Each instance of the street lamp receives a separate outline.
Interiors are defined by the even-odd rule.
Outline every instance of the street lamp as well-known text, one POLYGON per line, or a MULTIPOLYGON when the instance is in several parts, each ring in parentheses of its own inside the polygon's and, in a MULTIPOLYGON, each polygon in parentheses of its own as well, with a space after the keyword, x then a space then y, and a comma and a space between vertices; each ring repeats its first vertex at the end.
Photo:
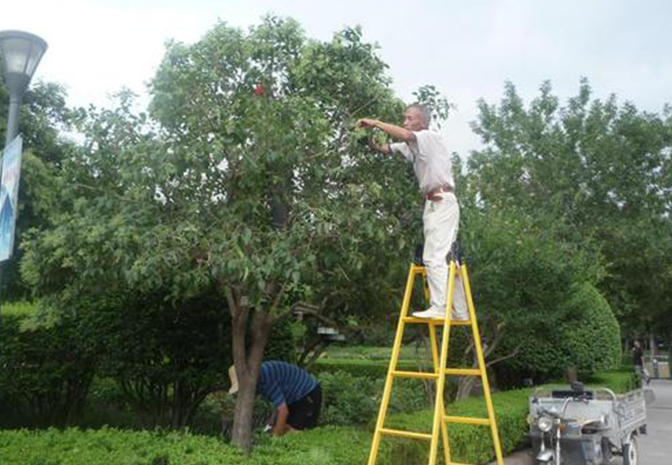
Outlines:
MULTIPOLYGON (((9 30, 0 32, 0 52, 2 56, 5 81, 10 97, 8 118, 7 123, 5 147, 8 147, 18 134, 18 123, 21 98, 28 87, 34 72, 47 48, 47 42, 36 35, 21 31, 9 30)), ((13 219, 12 222, 10 240, 3 236, 3 243, 13 244, 13 219)), ((0 261, 0 283, 1 279, 3 261, 0 261)), ((0 213, 5 213, 5 209, 1 209, 0 213)), ((3 168, 0 164, 0 174, 3 168)))
POLYGON ((0 49, 3 59, 5 81, 10 96, 9 115, 7 123, 6 140, 5 146, 9 144, 18 133, 18 125, 19 109, 22 95, 26 90, 39 63, 48 46, 45 40, 33 34, 21 31, 9 30, 0 32, 0 49))

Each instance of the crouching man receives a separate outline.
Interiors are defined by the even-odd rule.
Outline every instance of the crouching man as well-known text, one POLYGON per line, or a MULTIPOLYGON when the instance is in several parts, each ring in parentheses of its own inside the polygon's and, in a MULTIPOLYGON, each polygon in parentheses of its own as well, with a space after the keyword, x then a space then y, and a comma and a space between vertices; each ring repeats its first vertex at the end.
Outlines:
MULTIPOLYGON (((306 371, 298 367, 282 361, 267 361, 262 363, 256 391, 275 406, 275 421, 272 427, 273 436, 281 436, 288 432, 295 430, 311 429, 317 426, 322 402, 321 388, 318 382, 306 371)), ((230 394, 235 394, 239 389, 235 366, 230 366, 229 375, 231 382, 230 394)))

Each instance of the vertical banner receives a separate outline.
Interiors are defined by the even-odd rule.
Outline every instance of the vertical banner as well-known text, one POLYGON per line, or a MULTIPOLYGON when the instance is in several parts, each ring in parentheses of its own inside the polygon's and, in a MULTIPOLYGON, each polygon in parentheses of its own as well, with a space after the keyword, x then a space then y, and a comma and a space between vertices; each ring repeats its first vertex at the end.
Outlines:
POLYGON ((1 182, 0 187, 0 262, 7 260, 12 254, 14 246, 14 236, 16 219, 18 211, 18 195, 22 149, 22 140, 21 136, 17 136, 8 144, 3 153, 1 182))

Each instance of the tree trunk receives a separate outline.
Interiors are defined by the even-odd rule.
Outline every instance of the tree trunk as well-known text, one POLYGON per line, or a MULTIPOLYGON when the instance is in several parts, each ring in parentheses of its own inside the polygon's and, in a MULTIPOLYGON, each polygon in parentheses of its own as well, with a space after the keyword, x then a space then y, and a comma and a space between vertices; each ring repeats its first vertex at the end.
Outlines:
POLYGON ((655 335, 651 330, 649 341, 650 347, 649 346, 650 351, 650 355, 652 359, 656 354, 657 356, 657 343, 655 335))
MULTIPOLYGON (((267 313, 258 310, 253 313, 251 333, 252 339, 248 357, 246 349, 246 331, 249 314, 245 298, 241 298, 241 303, 237 305, 233 313, 233 355, 239 386, 234 413, 234 418, 231 442, 247 454, 251 453, 253 421, 253 408, 258 378, 263 357, 264 350, 273 322, 273 317, 267 313)), ((229 298, 230 304, 233 299, 229 298)))
MULTIPOLYGON (((279 291, 276 301, 267 313, 258 308, 253 312, 251 334, 252 339, 248 356, 246 349, 246 332, 250 311, 247 297, 243 296, 236 302, 234 293, 229 290, 227 297, 233 321, 233 357, 239 384, 238 395, 234 412, 234 421, 232 431, 232 443, 237 446, 247 454, 251 452, 251 444, 253 425, 253 408, 256 392, 256 388, 264 351, 274 319, 272 312, 275 306, 279 305, 284 289, 279 291)), ((276 187, 270 191, 271 203, 271 216, 274 229, 281 230, 286 228, 288 221, 288 210, 287 205, 283 203, 276 187)), ((275 286, 271 284, 266 291, 270 293, 275 286)))
MULTIPOLYGON (((255 395, 255 391, 248 388, 244 388, 241 382, 236 402, 234 414, 234 418, 232 432, 232 444, 238 447, 248 455, 251 450, 253 408, 255 395)), ((242 380, 239 377, 239 384, 242 380)), ((256 388, 256 379, 254 385, 256 388)), ((250 385, 248 380, 246 384, 250 385)))
POLYGON ((456 400, 466 399, 470 396, 475 384, 476 378, 472 376, 464 376, 459 379, 458 383, 458 387, 456 395, 456 400))

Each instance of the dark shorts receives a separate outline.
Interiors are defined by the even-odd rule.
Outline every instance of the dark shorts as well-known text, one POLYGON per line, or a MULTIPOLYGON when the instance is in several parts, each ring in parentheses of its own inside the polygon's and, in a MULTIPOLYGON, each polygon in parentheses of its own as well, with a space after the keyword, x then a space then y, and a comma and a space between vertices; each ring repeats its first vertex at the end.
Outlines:
POLYGON ((309 429, 316 427, 321 409, 322 399, 322 393, 319 383, 310 393, 293 403, 288 405, 289 414, 287 422, 292 428, 300 430, 309 429))

